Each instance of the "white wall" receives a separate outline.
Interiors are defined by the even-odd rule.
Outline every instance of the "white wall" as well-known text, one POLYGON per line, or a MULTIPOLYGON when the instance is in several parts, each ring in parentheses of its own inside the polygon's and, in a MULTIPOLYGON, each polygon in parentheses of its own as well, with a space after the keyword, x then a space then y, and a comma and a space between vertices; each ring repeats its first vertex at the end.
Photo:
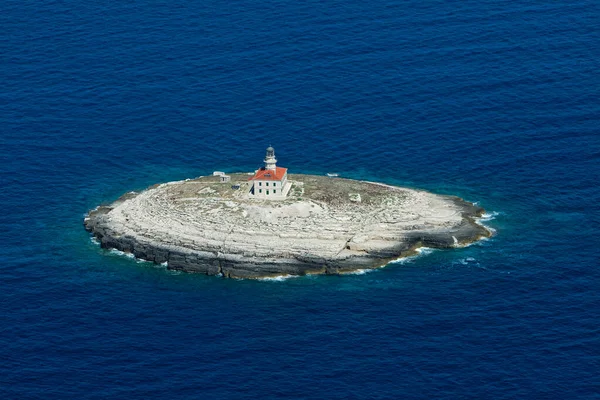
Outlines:
POLYGON ((287 172, 281 181, 275 181, 271 180, 267 181, 263 180, 254 180, 254 196, 261 198, 281 197, 283 195, 283 191, 285 184, 287 181, 287 172), (266 194, 268 190, 269 194, 266 194))

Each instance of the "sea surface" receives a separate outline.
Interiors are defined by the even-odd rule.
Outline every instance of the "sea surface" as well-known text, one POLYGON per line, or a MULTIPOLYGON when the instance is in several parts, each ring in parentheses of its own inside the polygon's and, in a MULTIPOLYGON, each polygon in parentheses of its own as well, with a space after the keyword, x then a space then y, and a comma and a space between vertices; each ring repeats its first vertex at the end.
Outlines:
POLYGON ((445 0, 301 1, 163 1, 2 0, 0 14, 0 399, 600 399, 600 4, 597 0, 549 1, 445 0), (82 228, 84 213, 98 205, 156 183, 196 177, 216 171, 251 171, 260 165, 267 145, 274 145, 279 164, 299 173, 332 174, 458 195, 485 208, 494 237, 462 249, 429 252, 369 273, 255 281, 182 274, 101 249, 82 228))

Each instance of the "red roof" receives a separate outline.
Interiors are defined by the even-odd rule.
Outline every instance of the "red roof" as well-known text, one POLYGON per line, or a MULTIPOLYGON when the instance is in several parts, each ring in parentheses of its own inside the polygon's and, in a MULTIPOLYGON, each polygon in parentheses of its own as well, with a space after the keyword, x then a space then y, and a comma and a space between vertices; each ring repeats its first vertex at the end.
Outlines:
POLYGON ((257 171, 254 176, 248 180, 282 180, 286 173, 287 172, 287 168, 280 167, 276 167, 275 171, 262 168, 257 171))

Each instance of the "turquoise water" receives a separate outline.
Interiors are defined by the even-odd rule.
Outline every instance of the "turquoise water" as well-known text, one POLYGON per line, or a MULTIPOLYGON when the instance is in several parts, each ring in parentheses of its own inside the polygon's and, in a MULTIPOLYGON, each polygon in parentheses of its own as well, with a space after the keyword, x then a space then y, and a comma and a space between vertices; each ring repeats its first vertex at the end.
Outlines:
POLYGON ((0 78, 0 174, 2 178, 0 232, 0 394, 2 398, 382 398, 600 398, 599 271, 598 267, 600 126, 598 3, 580 0, 563 4, 540 1, 302 2, 107 2, 56 1, 36 4, 9 0, 0 5, 0 78), (99 249, 82 227, 82 218, 90 208, 159 182, 189 178, 217 171, 250 171, 258 166, 268 145, 275 146, 279 163, 294 172, 339 175, 454 194, 484 206, 492 218, 485 223, 498 232, 493 238, 462 249, 433 252, 362 275, 305 277, 276 281, 242 281, 176 273, 99 249))

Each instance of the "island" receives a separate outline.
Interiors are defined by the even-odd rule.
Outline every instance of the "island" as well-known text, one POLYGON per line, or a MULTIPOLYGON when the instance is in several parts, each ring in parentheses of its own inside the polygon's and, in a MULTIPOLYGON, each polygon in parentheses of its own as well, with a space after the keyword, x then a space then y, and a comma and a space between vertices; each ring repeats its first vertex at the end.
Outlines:
POLYGON ((341 274, 359 270, 379 268, 396 259, 413 255, 422 247, 443 249, 463 246, 491 235, 491 231, 477 221, 484 211, 481 207, 456 197, 378 183, 327 176, 288 174, 287 169, 277 166, 273 147, 268 147, 264 166, 251 173, 226 174, 216 171, 213 175, 155 185, 143 191, 127 193, 111 204, 97 207, 84 217, 84 226, 100 243, 103 248, 114 249, 133 254, 137 258, 164 265, 173 270, 235 278, 255 278, 315 274, 341 274))

